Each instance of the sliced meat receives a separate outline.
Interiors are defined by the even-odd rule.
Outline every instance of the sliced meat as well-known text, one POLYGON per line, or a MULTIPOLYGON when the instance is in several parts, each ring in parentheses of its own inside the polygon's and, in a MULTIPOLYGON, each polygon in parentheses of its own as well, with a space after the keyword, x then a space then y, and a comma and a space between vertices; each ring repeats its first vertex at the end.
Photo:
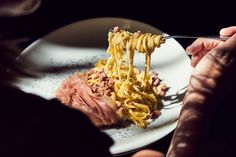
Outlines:
POLYGON ((117 114, 118 109, 115 103, 116 102, 113 102, 111 98, 106 95, 98 96, 92 92, 91 88, 87 83, 87 74, 85 73, 80 73, 78 72, 64 81, 57 91, 56 93, 56 97, 64 104, 72 107, 81 111, 87 115, 93 123, 97 126, 109 125, 114 124, 120 121, 122 119, 121 118, 118 113, 117 114))

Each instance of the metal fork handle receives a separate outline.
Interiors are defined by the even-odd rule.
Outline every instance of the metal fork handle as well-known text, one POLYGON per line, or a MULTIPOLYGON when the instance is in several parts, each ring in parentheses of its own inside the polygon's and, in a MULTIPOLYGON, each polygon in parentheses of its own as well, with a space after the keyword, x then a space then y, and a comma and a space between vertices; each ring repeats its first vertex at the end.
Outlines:
POLYGON ((166 39, 177 38, 195 39, 200 38, 217 39, 215 40, 227 41, 225 40, 229 39, 229 37, 215 36, 193 36, 179 35, 168 35, 163 37, 166 39))

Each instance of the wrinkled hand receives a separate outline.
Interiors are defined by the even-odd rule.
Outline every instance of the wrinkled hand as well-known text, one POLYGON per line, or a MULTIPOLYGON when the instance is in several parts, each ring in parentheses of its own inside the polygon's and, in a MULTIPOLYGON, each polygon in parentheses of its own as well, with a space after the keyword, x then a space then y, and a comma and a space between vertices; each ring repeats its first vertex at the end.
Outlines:
MULTIPOLYGON (((236 27, 228 27, 220 31, 220 35, 225 36, 231 36, 226 42, 206 39, 198 39, 185 50, 192 56, 191 64, 195 67, 192 73, 187 91, 184 100, 183 105, 179 119, 178 125, 172 138, 172 141, 167 156, 170 157, 190 157, 207 156, 207 150, 211 154, 221 149, 219 143, 213 148, 210 147, 216 142, 212 142, 208 137, 210 133, 209 125, 214 121, 214 116, 220 116, 215 114, 216 109, 224 102, 224 99, 235 86, 236 56, 236 27)), ((220 156, 220 154, 216 154, 213 156, 220 156)))
MULTIPOLYGON (((210 51, 215 48, 222 43, 224 42, 222 41, 211 39, 209 39, 199 38, 186 49, 187 53, 192 56, 191 59, 191 64, 194 68, 197 64, 202 58, 204 56, 210 51)), ((236 26, 231 26, 233 27, 224 28, 220 30, 220 35, 223 36, 231 36, 236 33, 236 26)))
MULTIPOLYGON (((216 40, 208 39, 197 39, 193 44, 189 46, 186 50, 188 54, 192 55, 191 64, 195 67, 191 77, 189 87, 185 99, 196 99, 189 94, 191 93, 198 94, 198 97, 200 93, 204 98, 209 94, 215 94, 218 92, 215 90, 218 86, 222 85, 223 81, 218 81, 228 79, 228 80, 234 76, 233 72, 227 72, 234 66, 236 57, 236 26, 232 27, 225 28, 220 31, 220 36, 232 36, 226 42, 216 40)), ((229 90, 229 87, 232 82, 227 82, 230 85, 226 87, 225 80, 224 85, 225 90, 229 90)), ((223 88, 221 92, 222 94, 223 88)))

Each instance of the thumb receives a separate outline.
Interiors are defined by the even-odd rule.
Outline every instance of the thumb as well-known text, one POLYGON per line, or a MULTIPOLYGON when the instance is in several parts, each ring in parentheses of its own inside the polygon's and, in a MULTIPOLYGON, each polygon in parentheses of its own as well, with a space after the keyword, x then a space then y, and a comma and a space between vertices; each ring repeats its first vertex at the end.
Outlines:
POLYGON ((230 27, 224 28, 220 30, 220 35, 223 36, 231 36, 236 33, 236 26, 232 26, 230 27))

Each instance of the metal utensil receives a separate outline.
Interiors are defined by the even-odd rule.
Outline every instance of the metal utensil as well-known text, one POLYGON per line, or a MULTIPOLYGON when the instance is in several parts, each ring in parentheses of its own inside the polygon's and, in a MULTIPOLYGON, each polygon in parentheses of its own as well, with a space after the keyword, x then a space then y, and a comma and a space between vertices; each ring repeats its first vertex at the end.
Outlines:
POLYGON ((179 38, 185 38, 190 39, 203 38, 214 39, 218 40, 225 41, 228 39, 229 39, 229 37, 215 36, 194 36, 180 35, 168 35, 163 37, 166 39, 176 38, 174 39, 179 38))

